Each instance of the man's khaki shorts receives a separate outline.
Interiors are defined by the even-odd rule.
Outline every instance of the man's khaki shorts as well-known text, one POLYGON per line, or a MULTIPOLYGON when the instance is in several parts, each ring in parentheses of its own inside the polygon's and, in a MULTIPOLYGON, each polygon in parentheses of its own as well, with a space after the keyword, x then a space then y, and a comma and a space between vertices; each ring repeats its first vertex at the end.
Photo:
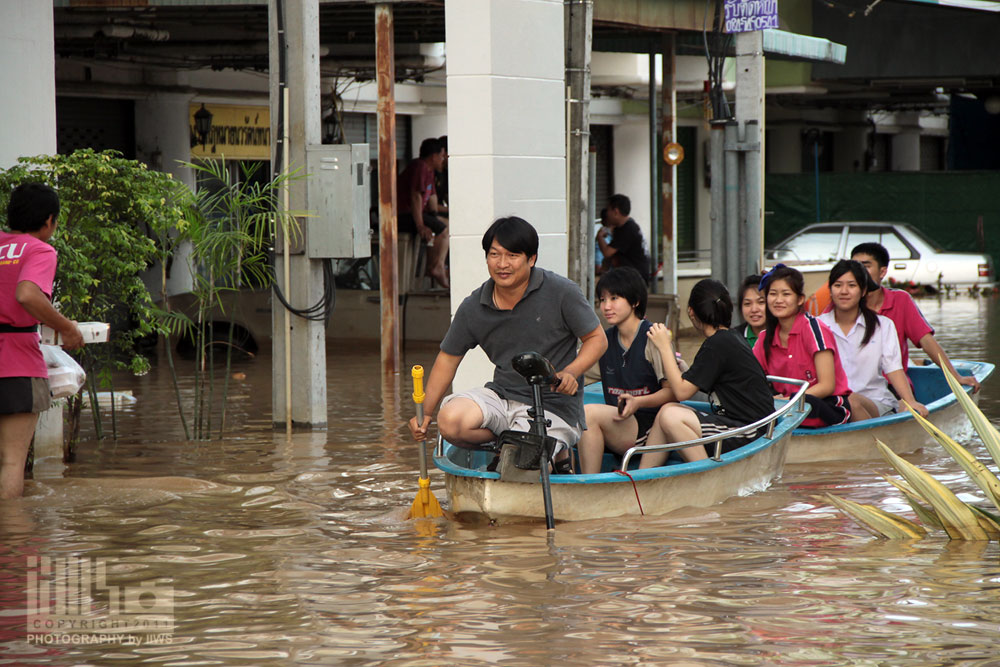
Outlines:
MULTIPOLYGON (((488 429, 498 436, 505 430, 530 431, 528 411, 532 406, 519 401, 503 399, 493 390, 482 387, 449 395, 442 400, 441 408, 457 397, 474 401, 482 411, 484 418, 480 427, 488 429)), ((583 431, 578 427, 571 426, 559 416, 550 411, 545 411, 545 418, 552 421, 546 433, 559 441, 560 445, 557 451, 576 445, 583 431)))

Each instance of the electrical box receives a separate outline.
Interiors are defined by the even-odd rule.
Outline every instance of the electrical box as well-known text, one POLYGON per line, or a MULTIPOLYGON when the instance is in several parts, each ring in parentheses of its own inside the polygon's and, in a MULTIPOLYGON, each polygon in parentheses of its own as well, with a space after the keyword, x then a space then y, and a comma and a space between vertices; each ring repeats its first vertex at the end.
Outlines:
POLYGON ((311 145, 307 147, 307 188, 306 251, 309 258, 362 258, 371 256, 370 227, 370 197, 369 144, 311 145))

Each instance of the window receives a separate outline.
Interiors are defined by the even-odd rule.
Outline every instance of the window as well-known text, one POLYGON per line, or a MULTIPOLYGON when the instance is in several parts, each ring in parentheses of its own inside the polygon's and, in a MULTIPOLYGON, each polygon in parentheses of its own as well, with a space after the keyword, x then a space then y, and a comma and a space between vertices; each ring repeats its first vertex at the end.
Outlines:
POLYGON ((895 231, 889 226, 869 226, 863 227, 853 226, 849 228, 846 249, 847 253, 861 243, 878 243, 884 246, 889 253, 890 259, 912 259, 920 256, 911 249, 895 231))
POLYGON ((838 229, 806 232, 794 237, 775 251, 773 259, 779 260, 818 261, 831 261, 837 258, 842 230, 838 229))

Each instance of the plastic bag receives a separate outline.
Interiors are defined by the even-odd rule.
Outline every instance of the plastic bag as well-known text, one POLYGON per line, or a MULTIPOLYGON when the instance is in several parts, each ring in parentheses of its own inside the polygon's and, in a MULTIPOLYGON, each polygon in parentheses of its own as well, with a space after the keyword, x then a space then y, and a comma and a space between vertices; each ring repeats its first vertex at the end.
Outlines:
POLYGON ((50 391, 52 398, 62 398, 74 395, 81 389, 86 381, 86 374, 83 368, 66 352, 61 347, 54 345, 40 345, 48 369, 49 377, 50 391))

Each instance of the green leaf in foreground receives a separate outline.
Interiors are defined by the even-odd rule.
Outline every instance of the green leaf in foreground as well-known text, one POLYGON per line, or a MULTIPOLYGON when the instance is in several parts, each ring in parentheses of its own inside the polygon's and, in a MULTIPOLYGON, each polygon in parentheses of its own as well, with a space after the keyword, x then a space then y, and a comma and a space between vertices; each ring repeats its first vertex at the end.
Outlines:
POLYGON ((967 504, 957 498, 954 493, 927 473, 897 455, 880 440, 876 440, 876 445, 887 460, 909 483, 913 489, 932 505, 945 530, 951 539, 978 540, 988 540, 990 536, 980 527, 978 517, 967 504))
POLYGON ((865 529, 880 537, 891 539, 917 539, 926 536, 926 530, 918 524, 870 505, 866 505, 835 496, 828 493, 819 498, 828 501, 865 529))
POLYGON ((905 482, 886 476, 882 476, 886 481, 897 488, 904 496, 916 515, 924 524, 938 528, 943 530, 943 525, 934 510, 925 506, 922 502, 924 499, 907 484, 905 482))
POLYGON ((973 426, 983 441, 995 463, 1000 467, 1000 433, 989 421, 964 389, 950 373, 944 371, 944 376, 949 385, 968 416, 973 426))
MULTIPOLYGON (((977 459, 967 450, 929 421, 907 405, 914 418, 925 430, 935 438, 938 442, 956 461, 983 492, 987 499, 991 501, 998 510, 1000 510, 1000 480, 981 462, 977 459)), ((976 406, 970 401, 971 406, 976 406)), ((959 392, 964 396, 964 392, 959 392)))

